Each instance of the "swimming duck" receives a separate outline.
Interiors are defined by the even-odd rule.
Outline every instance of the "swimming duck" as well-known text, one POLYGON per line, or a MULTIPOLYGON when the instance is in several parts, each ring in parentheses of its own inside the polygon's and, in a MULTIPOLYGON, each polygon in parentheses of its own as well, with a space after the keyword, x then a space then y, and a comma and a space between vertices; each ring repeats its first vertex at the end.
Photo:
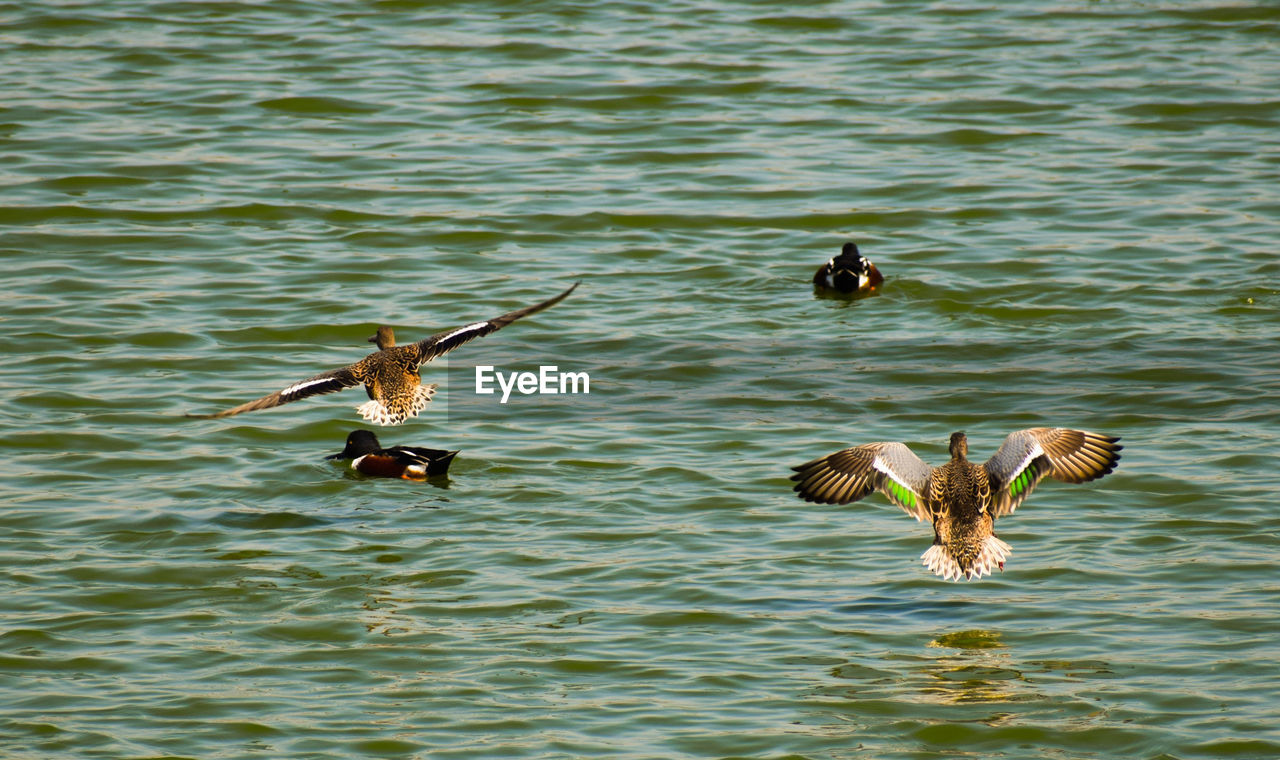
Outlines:
POLYGON ((1032 428, 1010 433, 995 454, 981 466, 967 461, 968 443, 964 432, 952 433, 949 445, 951 460, 937 469, 925 463, 901 442, 871 443, 839 451, 793 468, 794 489, 803 500, 825 504, 853 503, 876 489, 918 521, 930 520, 935 531, 934 543, 922 556, 924 566, 946 580, 974 579, 1002 568, 1012 549, 993 532, 995 518, 1013 513, 1046 475, 1068 483, 1088 482, 1112 472, 1119 459, 1118 437, 1064 428, 1032 428))
POLYGON ((833 289, 846 294, 872 292, 885 280, 876 267, 867 259, 861 256, 856 243, 846 241, 839 256, 834 257, 817 270, 813 279, 813 285, 833 289))
POLYGON ((217 413, 187 416, 203 418, 221 418, 245 412, 271 408, 313 396, 339 391, 364 384, 369 401, 356 408, 363 418, 380 425, 395 425, 419 414, 429 403, 437 388, 436 384, 422 385, 419 366, 478 337, 487 335, 521 318, 551 307, 565 298, 577 287, 576 283, 560 294, 539 304, 510 312, 490 320, 477 322, 441 332, 412 344, 397 346, 392 328, 382 325, 368 341, 375 343, 379 350, 356 363, 296 382, 280 391, 217 413))
POLYGON ((347 438, 344 451, 324 457, 328 460, 350 460, 350 468, 369 476, 411 479, 423 479, 446 474, 453 458, 460 452, 416 447, 395 446, 384 450, 373 431, 360 429, 352 432, 347 438))

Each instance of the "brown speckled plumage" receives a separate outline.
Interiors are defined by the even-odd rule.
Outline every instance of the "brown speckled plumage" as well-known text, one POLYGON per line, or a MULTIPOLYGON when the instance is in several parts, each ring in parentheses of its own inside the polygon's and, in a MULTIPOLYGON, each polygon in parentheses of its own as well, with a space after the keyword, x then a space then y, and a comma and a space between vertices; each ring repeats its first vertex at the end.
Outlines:
POLYGON ((391 327, 381 326, 369 340, 377 344, 380 350, 351 365, 317 375, 295 383, 280 391, 217 413, 189 416, 207 418, 220 418, 273 407, 314 396, 363 385, 370 400, 357 408, 364 418, 381 425, 393 425, 415 416, 426 407, 437 388, 436 384, 423 385, 418 371, 421 365, 475 338, 487 335, 521 318, 553 306, 565 298, 577 287, 577 283, 555 297, 536 305, 507 313, 496 318, 444 331, 418 342, 401 346, 396 345, 391 327))
POLYGON ((995 519, 1013 512, 1046 475, 1067 482, 1085 482, 1111 473, 1119 459, 1118 438, 1084 431, 1061 428, 1033 428, 1010 433, 994 456, 982 465, 969 462, 965 433, 955 432, 950 439, 951 460, 937 469, 924 463, 902 443, 890 442, 868 444, 830 454, 794 468, 795 492, 806 501, 829 504, 843 504, 859 500, 876 489, 918 520, 930 520, 935 530, 934 544, 923 555, 924 565, 947 580, 974 579, 1002 568, 1011 548, 994 534, 995 519))

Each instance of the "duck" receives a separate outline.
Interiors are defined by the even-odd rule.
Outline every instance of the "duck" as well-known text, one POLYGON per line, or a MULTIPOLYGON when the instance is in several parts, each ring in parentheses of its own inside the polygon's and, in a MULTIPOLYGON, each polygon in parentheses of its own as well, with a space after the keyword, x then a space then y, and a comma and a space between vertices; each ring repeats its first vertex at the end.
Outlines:
POLYGON ((1069 483, 1084 483, 1112 473, 1120 458, 1119 437, 1080 430, 1056 427, 1023 429, 1009 434, 994 455, 981 465, 967 460, 968 444, 965 432, 952 433, 949 443, 950 461, 936 468, 927 464, 901 442, 870 443, 838 451, 792 468, 795 493, 803 500, 821 504, 848 504, 878 491, 918 521, 930 520, 934 529, 934 544, 922 555, 923 565, 944 580, 975 580, 1003 568, 1012 548, 993 531, 996 519, 1014 513, 1045 476, 1069 483))
POLYGON ((855 242, 845 242, 838 256, 834 257, 818 269, 813 278, 813 285, 848 294, 864 294, 876 291, 885 279, 872 262, 861 255, 855 242))
POLYGON ((209 414, 190 414, 186 416, 204 419, 224 418, 246 412, 272 408, 311 397, 363 385, 369 400, 356 408, 363 419, 382 426, 397 425, 416 416, 427 407, 439 386, 421 383, 420 366, 476 338, 490 334, 515 321, 553 306, 568 297, 580 283, 574 283, 571 287, 554 297, 532 306, 512 311, 492 319, 475 322, 440 332, 412 344, 396 345, 393 328, 380 325, 368 341, 376 344, 378 351, 355 363, 295 382, 281 390, 225 410, 209 414))
POLYGON ((351 469, 369 476, 420 480, 447 474, 448 467, 459 452, 418 447, 396 446, 386 449, 382 448, 374 431, 358 429, 349 433, 343 451, 325 457, 326 460, 350 460, 351 469))

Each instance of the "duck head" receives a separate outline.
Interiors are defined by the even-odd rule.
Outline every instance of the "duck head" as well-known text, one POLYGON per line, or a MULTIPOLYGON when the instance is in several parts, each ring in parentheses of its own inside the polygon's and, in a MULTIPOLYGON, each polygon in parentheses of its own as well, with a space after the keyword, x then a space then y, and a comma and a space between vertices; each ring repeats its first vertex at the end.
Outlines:
POLYGON ((336 454, 325 456, 326 460, 343 459, 354 459, 381 449, 378 439, 372 431, 361 429, 351 432, 347 438, 344 450, 336 454))
POLYGON ((394 333, 391 327, 385 326, 379 326, 375 334, 368 339, 368 342, 375 343, 380 350, 395 346, 395 340, 394 333))

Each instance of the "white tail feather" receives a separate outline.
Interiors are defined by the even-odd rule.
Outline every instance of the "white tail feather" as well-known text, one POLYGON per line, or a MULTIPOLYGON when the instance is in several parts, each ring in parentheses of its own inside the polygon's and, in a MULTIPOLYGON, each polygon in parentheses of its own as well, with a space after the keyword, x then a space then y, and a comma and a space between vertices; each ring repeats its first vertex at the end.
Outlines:
POLYGON ((381 400, 371 400, 355 408, 364 419, 379 425, 386 425, 397 424, 398 422, 386 407, 381 400))
POLYGON ((968 580, 979 579, 984 575, 991 575, 997 569, 1003 570, 1003 564, 1012 551, 1007 543, 992 535, 985 539, 982 549, 968 573, 963 570, 942 545, 934 544, 922 555, 923 565, 937 575, 948 581, 959 581, 962 577, 968 580))
POLYGON ((429 404, 437 389, 437 384, 420 385, 415 389, 412 403, 406 408, 395 411, 390 410, 382 400, 373 399, 355 408, 364 419, 382 426, 399 424, 410 418, 415 417, 429 404))

